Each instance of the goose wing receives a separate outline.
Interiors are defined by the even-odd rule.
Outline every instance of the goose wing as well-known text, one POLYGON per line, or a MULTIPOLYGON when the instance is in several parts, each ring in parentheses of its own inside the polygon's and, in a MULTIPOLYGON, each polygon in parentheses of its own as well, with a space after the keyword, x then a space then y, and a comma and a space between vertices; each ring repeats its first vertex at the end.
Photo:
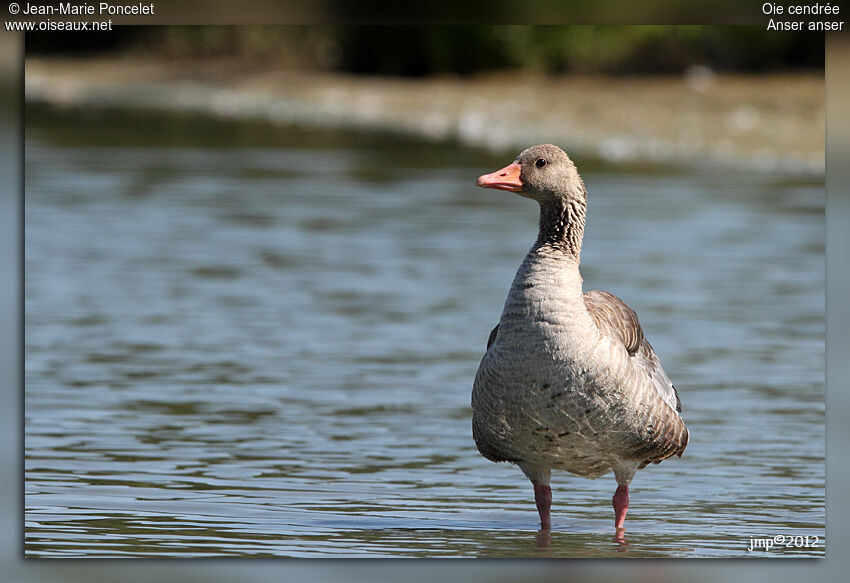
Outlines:
POLYGON ((663 369, 659 358, 644 335, 635 311, 619 298, 607 292, 599 290, 592 290, 584 294, 585 305, 594 323, 603 334, 623 345, 634 362, 652 383, 662 400, 677 412, 681 412, 681 402, 675 388, 663 369))
POLYGON ((498 334, 499 328, 499 324, 497 324, 492 330, 490 334, 489 335, 487 343, 487 350, 490 350, 489 349, 495 341, 498 334))

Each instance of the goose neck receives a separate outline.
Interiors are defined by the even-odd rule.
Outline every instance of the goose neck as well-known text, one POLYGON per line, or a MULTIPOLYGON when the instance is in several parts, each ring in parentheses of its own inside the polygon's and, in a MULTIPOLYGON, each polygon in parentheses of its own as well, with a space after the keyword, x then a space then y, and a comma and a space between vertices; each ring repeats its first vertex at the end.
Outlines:
POLYGON ((567 258, 579 262, 586 217, 586 202, 581 200, 556 198, 557 199, 540 202, 539 230, 538 236, 534 249, 542 251, 551 250, 562 254, 567 258))

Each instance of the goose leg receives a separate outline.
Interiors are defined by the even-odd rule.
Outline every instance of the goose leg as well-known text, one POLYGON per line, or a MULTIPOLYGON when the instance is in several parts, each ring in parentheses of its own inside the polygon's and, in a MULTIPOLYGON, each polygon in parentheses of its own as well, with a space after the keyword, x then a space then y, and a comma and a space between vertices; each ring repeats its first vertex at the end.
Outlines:
POLYGON ((623 525, 629 506, 629 494, 628 485, 622 484, 617 486, 617 488, 612 500, 615 513, 615 528, 619 530, 624 529, 623 525))
POLYGON ((548 485, 544 485, 534 484, 535 500, 540 519, 540 525, 542 530, 550 530, 551 526, 550 513, 552 497, 551 492, 551 487, 548 485))
POLYGON ((529 466, 524 464, 519 466, 522 471, 531 482, 534 488, 535 500, 540 519, 540 526, 542 530, 550 530, 551 526, 550 513, 552 498, 550 483, 551 475, 551 470, 548 468, 542 468, 538 466, 529 466))

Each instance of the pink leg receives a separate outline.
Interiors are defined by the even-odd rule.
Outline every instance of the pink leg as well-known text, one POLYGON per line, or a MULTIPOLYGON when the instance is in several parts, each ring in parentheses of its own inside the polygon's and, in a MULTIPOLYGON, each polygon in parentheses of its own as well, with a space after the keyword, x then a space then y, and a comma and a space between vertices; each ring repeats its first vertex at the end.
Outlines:
POLYGON ((615 512, 615 529, 624 529, 623 525, 629 506, 629 491, 627 485, 619 485, 613 497, 613 505, 615 512))
POLYGON ((551 500, 552 500, 551 489, 550 485, 539 485, 535 484, 534 487, 535 499, 540 519, 541 530, 549 530, 551 526, 550 516, 551 500))

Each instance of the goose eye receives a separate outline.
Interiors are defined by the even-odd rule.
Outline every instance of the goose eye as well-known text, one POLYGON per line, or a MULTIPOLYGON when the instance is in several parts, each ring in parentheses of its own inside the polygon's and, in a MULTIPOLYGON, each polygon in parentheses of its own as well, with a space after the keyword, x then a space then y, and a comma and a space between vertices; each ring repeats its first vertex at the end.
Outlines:
POLYGON ((537 168, 541 168, 545 166, 548 162, 546 160, 542 158, 538 158, 535 163, 535 164, 537 168))

